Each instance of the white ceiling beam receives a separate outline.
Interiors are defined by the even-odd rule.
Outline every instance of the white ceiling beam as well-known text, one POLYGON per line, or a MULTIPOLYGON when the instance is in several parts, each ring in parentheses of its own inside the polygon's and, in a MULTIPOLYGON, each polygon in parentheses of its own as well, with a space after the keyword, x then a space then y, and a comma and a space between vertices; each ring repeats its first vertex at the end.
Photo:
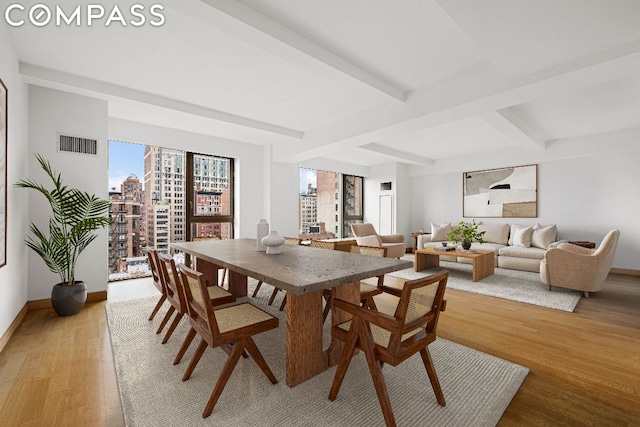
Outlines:
POLYGON ((546 142, 515 113, 510 108, 497 111, 486 112, 478 117, 505 135, 510 139, 529 149, 536 149, 538 150, 546 148, 546 142))
POLYGON ((19 71, 27 83, 54 88, 72 88, 103 95, 114 99, 140 102, 146 104, 178 111, 254 130, 260 132, 264 132, 299 141, 303 136, 303 132, 227 113, 217 110, 165 97, 117 85, 64 72, 59 71, 20 62, 19 71))
POLYGON ((374 107, 313 130, 307 131, 301 144, 284 144, 274 148, 274 159, 284 162, 300 162, 308 158, 321 156, 343 147, 354 147, 368 143, 372 140, 382 141, 386 138, 489 112, 503 109, 544 97, 550 97, 624 77, 640 71, 640 40, 622 46, 552 67, 513 81, 504 78, 489 64, 483 64, 439 83, 409 93, 406 104, 374 107))
POLYGON ((363 145, 359 146, 358 148, 382 154, 395 159, 403 163, 413 164, 415 165, 424 166, 433 165, 433 160, 402 151, 391 148, 386 146, 375 143, 370 143, 363 145))
POLYGON ((176 1, 170 3, 169 7, 204 24, 216 29, 296 65, 304 68, 314 73, 329 77, 334 76, 336 72, 348 77, 357 82, 381 93, 396 101, 405 102, 406 96, 404 91, 376 76, 371 72, 356 65, 251 8, 236 0, 201 0, 201 4, 208 6, 208 10, 188 2, 176 1))

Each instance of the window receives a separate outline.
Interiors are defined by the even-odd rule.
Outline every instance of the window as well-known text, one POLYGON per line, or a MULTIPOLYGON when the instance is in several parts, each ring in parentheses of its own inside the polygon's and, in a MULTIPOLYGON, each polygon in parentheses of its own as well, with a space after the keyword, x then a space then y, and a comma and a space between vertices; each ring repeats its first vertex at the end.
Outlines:
POLYGON ((299 211, 300 237, 304 239, 319 239, 351 236, 350 224, 354 222, 362 222, 363 218, 362 201, 363 178, 355 176, 306 168, 300 168, 299 203, 299 211))
POLYGON ((343 175, 343 237, 352 237, 351 229, 350 225, 354 223, 363 223, 363 178, 361 177, 350 175, 343 175))
POLYGON ((234 208, 233 197, 234 193, 233 180, 233 159, 196 153, 187 153, 186 186, 187 190, 187 206, 193 207, 187 212, 188 238, 218 238, 228 239, 233 238, 234 208), (213 167, 218 169, 223 180, 211 183, 208 177, 212 173, 213 167))

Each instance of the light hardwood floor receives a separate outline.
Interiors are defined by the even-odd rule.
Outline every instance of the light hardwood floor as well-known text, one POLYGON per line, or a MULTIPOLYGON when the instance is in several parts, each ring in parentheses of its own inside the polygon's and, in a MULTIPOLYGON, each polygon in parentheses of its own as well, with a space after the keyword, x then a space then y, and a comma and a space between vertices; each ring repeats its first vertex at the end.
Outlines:
MULTIPOLYGON (((446 295, 448 304, 439 324, 439 336, 528 367, 531 371, 500 421, 499 426, 640 426, 640 277, 611 274, 602 292, 582 298, 574 314, 448 289, 446 295)), ((104 309, 106 302, 87 304, 82 313, 70 318, 59 318, 49 309, 30 312, 0 355, 0 424, 6 426, 124 426, 104 309)), ((387 278, 387 284, 392 284, 393 278, 387 278)))

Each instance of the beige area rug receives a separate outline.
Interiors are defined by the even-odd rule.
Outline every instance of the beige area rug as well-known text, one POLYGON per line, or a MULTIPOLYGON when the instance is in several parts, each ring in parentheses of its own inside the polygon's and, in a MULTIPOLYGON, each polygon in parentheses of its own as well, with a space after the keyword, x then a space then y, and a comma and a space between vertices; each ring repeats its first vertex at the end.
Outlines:
MULTIPOLYGON (((416 272, 412 268, 389 273, 388 275, 408 280, 424 277, 446 269, 451 273, 446 287, 453 289, 505 299, 569 312, 573 312, 583 294, 578 291, 554 287, 550 293, 547 289, 547 285, 541 282, 539 273, 499 268, 496 267, 494 274, 477 282, 472 282, 472 264, 440 261, 440 267, 432 269, 416 272)), ((403 259, 413 261, 414 256, 404 256, 403 259)))
MULTIPOLYGON (((166 308, 151 322, 146 320, 157 298, 108 303, 106 309, 125 420, 129 426, 383 426, 384 422, 363 353, 354 357, 336 401, 328 401, 328 395, 335 371, 335 367, 293 388, 286 387, 285 368, 285 314, 267 306, 267 310, 280 317, 280 327, 256 337, 257 344, 279 382, 272 386, 252 359, 240 359, 211 416, 205 420, 200 416, 227 357, 220 349, 207 349, 190 380, 182 383, 181 378, 195 348, 194 342, 181 364, 173 367, 172 362, 187 331, 186 321, 182 322, 167 344, 161 345, 161 337, 154 332, 166 308)), ((495 426, 530 370, 524 367, 443 339, 437 339, 430 348, 447 403, 446 407, 439 407, 418 354, 397 367, 386 366, 383 370, 398 426, 495 426)), ((253 302, 264 308, 264 304, 260 298, 248 298, 253 302)), ((264 298, 273 288, 264 285, 264 298)))

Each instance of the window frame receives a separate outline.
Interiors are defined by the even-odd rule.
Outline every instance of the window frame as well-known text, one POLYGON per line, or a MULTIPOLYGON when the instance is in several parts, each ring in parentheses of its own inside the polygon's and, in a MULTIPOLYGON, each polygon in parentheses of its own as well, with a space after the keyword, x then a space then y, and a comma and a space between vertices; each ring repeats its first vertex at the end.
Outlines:
POLYGON ((186 178, 185 191, 187 191, 185 208, 186 228, 186 241, 192 241, 192 223, 230 223, 230 238, 235 238, 235 166, 233 158, 211 154, 186 151, 186 157, 185 174, 186 178), (194 156, 214 157, 229 160, 229 215, 197 215, 194 211, 193 207, 196 202, 195 198, 195 194, 193 190, 195 186, 194 165, 194 156))
POLYGON ((341 235, 344 237, 351 235, 350 230, 345 224, 349 221, 357 221, 364 222, 364 177, 356 175, 348 174, 342 174, 342 186, 341 190, 342 196, 342 231, 341 235), (347 185, 347 177, 353 177, 360 180, 360 194, 361 206, 359 215, 351 215, 347 214, 347 193, 346 189, 347 185))

